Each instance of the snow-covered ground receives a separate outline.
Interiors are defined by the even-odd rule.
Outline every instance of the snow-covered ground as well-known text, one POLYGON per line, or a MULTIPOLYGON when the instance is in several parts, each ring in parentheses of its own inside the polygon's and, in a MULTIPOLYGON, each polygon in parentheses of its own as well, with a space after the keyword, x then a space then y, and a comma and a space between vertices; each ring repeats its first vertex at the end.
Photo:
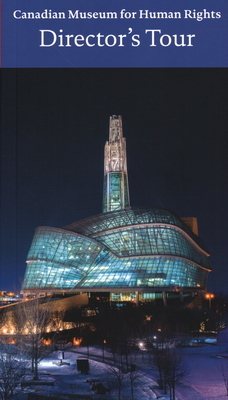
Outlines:
MULTIPOLYGON (((58 352, 53 353, 49 358, 42 361, 39 366, 40 376, 43 379, 54 379, 54 386, 48 386, 45 390, 54 392, 55 393, 63 393, 93 395, 92 386, 87 380, 100 380, 105 387, 110 390, 104 395, 94 396, 94 399, 107 399, 114 400, 118 399, 118 386, 115 371, 117 371, 114 366, 110 365, 112 362, 105 359, 108 364, 103 362, 103 353, 101 350, 94 348, 89 348, 89 366, 90 368, 89 375, 83 375, 77 370, 76 359, 84 356, 86 359, 88 355, 87 348, 79 348, 78 351, 74 347, 64 352, 64 356, 63 365, 59 366, 53 364, 53 360, 58 360, 58 352), (93 360, 94 356, 99 358, 100 361, 93 360)), ((151 374, 140 371, 139 375, 134 383, 134 400, 141 400, 156 399, 156 396, 150 388, 150 387, 157 386, 151 374)), ((123 376, 121 391, 121 399, 126 400, 131 400, 130 389, 130 381, 129 374, 125 373, 123 376)), ((104 356, 108 358, 109 354, 105 352, 104 356)), ((40 387, 44 392, 44 387, 40 387)))
MULTIPOLYGON (((62 394, 67 393, 72 395, 77 394, 81 394, 80 400, 84 400, 83 395, 92 396, 91 398, 95 399, 114 400, 118 399, 118 390, 117 383, 113 369, 109 358, 110 354, 94 347, 86 348, 67 347, 64 352, 63 366, 54 364, 58 359, 59 352, 54 352, 46 359, 41 362, 39 366, 40 380, 50 380, 54 382, 54 386, 37 385, 32 387, 28 387, 25 391, 33 391, 45 393, 62 394), (91 384, 85 381, 89 379, 100 380, 105 387, 110 390, 106 395, 94 395, 91 384), (89 359, 90 371, 89 375, 82 375, 77 369, 76 361, 78 357, 83 356, 89 359)), ((208 344, 202 347, 183 348, 183 356, 189 371, 188 375, 185 379, 185 387, 177 387, 176 394, 178 400, 227 400, 226 391, 223 376, 223 370, 226 370, 228 376, 228 347, 224 345, 212 345, 208 344)), ((148 353, 146 351, 137 353, 132 361, 136 364, 140 373, 134 383, 134 400, 151 400, 157 398, 157 394, 151 390, 156 387, 156 370, 151 368, 151 366, 148 362, 148 353)), ((124 376, 121 392, 121 400, 131 400, 130 382, 129 373, 124 374, 124 376)), ((168 400, 168 396, 162 398, 168 400)))
POLYGON ((227 399, 225 386, 223 376, 223 371, 226 371, 226 375, 228 379, 228 359, 226 358, 228 355, 228 350, 227 346, 219 346, 208 345, 198 348, 187 348, 183 351, 185 359, 189 369, 189 376, 185 379, 187 388, 177 388, 178 399, 185 400, 191 400, 195 399, 200 400, 223 400, 227 399))

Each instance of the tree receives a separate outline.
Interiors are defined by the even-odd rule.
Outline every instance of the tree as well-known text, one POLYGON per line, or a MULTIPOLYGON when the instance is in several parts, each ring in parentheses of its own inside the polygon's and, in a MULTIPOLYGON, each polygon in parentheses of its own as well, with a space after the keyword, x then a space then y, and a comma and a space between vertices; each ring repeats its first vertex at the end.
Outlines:
POLYGON ((45 304, 41 304, 41 298, 35 298, 35 299, 28 301, 20 303, 16 310, 14 314, 14 321, 16 328, 19 340, 18 345, 21 349, 31 360, 31 367, 34 375, 33 377, 36 381, 38 378, 38 365, 41 360, 50 352, 47 347, 43 345, 42 340, 49 324, 50 324, 51 320, 51 314, 48 299, 45 304))
POLYGON ((131 391, 131 400, 134 400, 134 382, 139 379, 142 375, 136 368, 137 367, 133 364, 131 364, 131 367, 128 375, 129 375, 131 391))
POLYGON ((116 387, 118 388, 118 400, 122 399, 121 398, 121 394, 123 382, 124 378, 125 380, 125 375, 122 371, 121 369, 113 367, 109 367, 109 369, 110 375, 112 379, 115 386, 116 387))
POLYGON ((175 394, 176 386, 179 385, 183 385, 183 380, 188 374, 188 370, 185 364, 184 364, 182 356, 180 352, 175 349, 167 349, 166 351, 166 355, 164 367, 166 378, 167 376, 167 381, 170 391, 170 400, 175 400, 175 394))
POLYGON ((167 386, 169 387, 170 395, 170 400, 175 400, 175 390, 177 385, 183 385, 183 380, 188 374, 188 370, 183 360, 182 355, 179 349, 169 347, 168 343, 161 342, 156 345, 153 351, 153 363, 157 368, 159 376, 159 386, 161 390, 162 388, 166 394, 167 392, 167 386))
POLYGON ((2 332, 8 320, 7 313, 5 308, 1 307, 0 314, 0 328, 1 332, 2 332))
POLYGON ((10 400, 14 395, 18 393, 21 389, 20 383, 26 373, 26 367, 27 367, 26 363, 22 358, 20 354, 16 352, 16 348, 14 346, 7 344, 1 344, 0 347, 0 395, 2 400, 10 400))
POLYGON ((160 348, 156 347, 153 352, 153 362, 156 367, 157 367, 159 378, 158 382, 159 386, 160 389, 164 389, 165 393, 166 393, 167 380, 166 373, 166 348, 160 348))
POLYGON ((59 331, 63 329, 63 321, 65 313, 63 310, 59 311, 60 310, 56 310, 52 312, 51 315, 50 331, 59 331))
POLYGON ((158 375, 159 379, 158 380, 159 388, 163 390, 163 388, 166 394, 167 384, 166 368, 167 358, 167 343, 165 342, 165 338, 162 331, 162 335, 158 336, 156 339, 156 341, 152 350, 152 356, 153 357, 148 360, 154 364, 158 371, 158 375))

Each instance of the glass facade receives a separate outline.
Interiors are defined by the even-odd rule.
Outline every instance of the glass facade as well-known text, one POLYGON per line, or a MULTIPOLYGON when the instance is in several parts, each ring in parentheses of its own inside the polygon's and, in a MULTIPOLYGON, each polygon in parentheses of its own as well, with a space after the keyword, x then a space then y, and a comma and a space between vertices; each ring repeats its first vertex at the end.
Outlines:
POLYGON ((90 267, 96 259, 101 249, 99 244, 88 238, 60 229, 48 227, 38 227, 36 231, 28 256, 27 269, 24 281, 24 288, 42 288, 71 289, 78 284, 86 274, 90 267))
POLYGON ((127 175, 122 172, 116 173, 110 173, 104 176, 103 202, 103 211, 106 212, 109 210, 112 211, 122 209, 129 206, 129 201, 127 179, 127 175))
POLYGON ((69 290, 89 292, 94 291, 109 291, 114 296, 131 299, 134 292, 141 292, 141 298, 153 298, 152 294, 164 291, 193 291, 204 290, 210 269, 208 261, 209 254, 200 238, 194 234, 182 220, 168 210, 155 208, 151 209, 139 208, 130 208, 130 202, 127 170, 126 141, 123 136, 121 116, 111 116, 109 130, 109 141, 105 143, 104 165, 103 213, 74 223, 62 229, 47 227, 37 228, 28 256, 27 267, 22 290, 64 291, 69 290))
POLYGON ((105 290, 114 292, 123 290, 151 292, 181 290, 201 290, 205 288, 207 277, 209 271, 208 254, 199 238, 193 234, 179 218, 167 210, 157 209, 136 209, 130 208, 102 214, 77 222, 62 229, 43 227, 37 228, 28 256, 28 262, 23 286, 24 290, 40 289, 45 290, 76 290, 80 291, 105 290))

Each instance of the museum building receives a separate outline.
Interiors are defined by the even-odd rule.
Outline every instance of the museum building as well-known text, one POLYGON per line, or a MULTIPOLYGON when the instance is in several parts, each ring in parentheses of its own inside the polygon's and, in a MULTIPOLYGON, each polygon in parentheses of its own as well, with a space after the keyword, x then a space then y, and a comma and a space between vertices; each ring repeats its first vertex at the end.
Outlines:
POLYGON ((180 218, 166 209, 154 208, 135 208, 130 207, 126 152, 126 144, 122 129, 122 120, 120 116, 110 116, 109 140, 105 145, 104 168, 103 213, 78 221, 61 229, 57 228, 41 226, 36 229, 27 260, 27 267, 22 289, 24 293, 85 293, 89 295, 94 292, 109 293, 111 301, 149 301, 160 295, 165 302, 167 294, 174 293, 179 293, 181 297, 188 293, 196 294, 205 290, 210 267, 208 259, 209 254, 198 235, 197 218, 180 218))

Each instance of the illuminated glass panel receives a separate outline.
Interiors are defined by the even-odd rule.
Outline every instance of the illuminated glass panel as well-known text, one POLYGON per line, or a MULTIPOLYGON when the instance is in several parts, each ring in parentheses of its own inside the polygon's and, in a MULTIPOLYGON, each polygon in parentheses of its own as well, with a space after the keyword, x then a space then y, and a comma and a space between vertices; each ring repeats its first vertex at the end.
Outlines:
POLYGON ((79 233, 72 232, 72 225, 69 230, 46 227, 41 227, 37 229, 28 257, 28 263, 23 288, 28 289, 36 288, 65 289, 96 289, 119 290, 123 289, 148 291, 171 290, 178 288, 191 288, 204 289, 209 270, 206 253, 200 245, 200 240, 175 216, 165 210, 157 210, 131 209, 112 212, 93 217, 73 225, 73 229, 78 228, 79 233), (90 231, 90 237, 87 236, 90 231))
POLYGON ((28 288, 33 289, 39 288, 44 289, 54 288, 63 289, 70 289, 76 285, 80 281, 81 277, 81 273, 74 268, 67 268, 62 266, 58 264, 50 263, 43 261, 29 261, 23 287, 24 289, 28 288))
POLYGON ((105 257, 89 269, 87 276, 77 285, 81 287, 89 287, 94 288, 98 287, 110 289, 109 288, 146 287, 152 288, 161 287, 204 287, 207 275, 207 271, 200 268, 187 260, 174 257, 149 257, 141 258, 119 259, 110 254, 106 254, 106 257, 105 257))
POLYGON ((209 267, 207 256, 203 254, 200 250, 196 248, 190 239, 179 230, 175 229, 175 227, 162 225, 153 225, 147 226, 132 227, 110 231, 94 236, 100 242, 107 247, 118 256, 149 255, 175 255, 187 258, 207 268, 209 267))
POLYGON ((105 175, 104 179, 103 202, 103 210, 104 212, 122 209, 129 206, 129 196, 128 191, 127 178, 126 173, 122 172, 115 172, 117 173, 112 172, 105 175))
POLYGON ((101 250, 102 246, 90 239, 74 233, 59 229, 47 227, 39 227, 36 231, 28 256, 28 265, 25 276, 23 288, 40 287, 73 288, 87 272, 89 268, 96 259, 101 250))
POLYGON ((67 230, 71 230, 78 233, 88 236, 94 235, 95 233, 105 231, 123 226, 128 226, 141 224, 146 223, 152 223, 167 224, 175 226, 181 228, 185 232, 203 249, 206 249, 202 241, 198 236, 194 235, 192 231, 183 223, 183 221, 174 214, 167 210, 154 208, 152 209, 130 208, 100 214, 80 221, 74 223, 66 227, 67 230))

